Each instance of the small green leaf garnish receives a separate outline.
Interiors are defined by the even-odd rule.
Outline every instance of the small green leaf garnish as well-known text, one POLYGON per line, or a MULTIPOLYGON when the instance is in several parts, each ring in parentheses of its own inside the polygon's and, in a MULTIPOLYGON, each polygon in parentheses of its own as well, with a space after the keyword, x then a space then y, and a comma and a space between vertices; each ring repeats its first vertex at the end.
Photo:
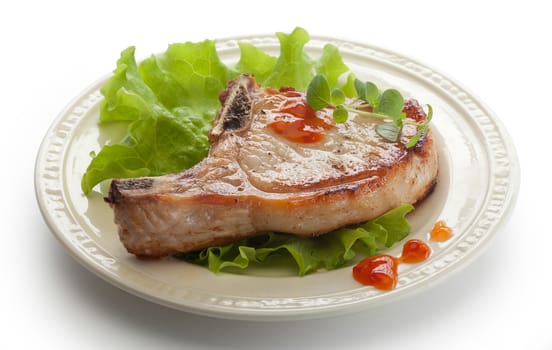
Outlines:
POLYGON ((357 79, 355 79, 354 82, 354 87, 356 91, 358 98, 363 100, 367 102, 365 90, 365 85, 361 80, 357 79))
POLYGON ((383 92, 379 97, 379 103, 376 107, 374 111, 377 113, 383 114, 389 116, 391 119, 396 120, 401 118, 401 114, 404 104, 404 100, 400 92, 394 89, 388 89, 383 92))
POLYGON ((359 98, 369 103, 373 108, 377 108, 379 101, 378 99, 379 95, 379 90, 375 84, 371 82, 363 82, 357 79, 356 78, 354 84, 359 98))
POLYGON ((333 118, 336 123, 343 123, 347 121, 348 117, 348 112, 343 105, 338 105, 334 111, 333 114, 333 118))
POLYGON ((395 142, 399 140, 402 129, 405 124, 416 125, 418 132, 406 144, 407 149, 413 147, 427 131, 432 117, 432 108, 428 104, 428 117, 420 123, 408 119, 403 111, 404 105, 404 98, 397 89, 388 89, 382 92, 373 82, 363 82, 350 73, 347 78, 347 82, 340 88, 331 89, 328 80, 324 74, 317 74, 311 81, 307 89, 307 102, 312 109, 316 111, 328 107, 334 107, 333 118, 336 123, 343 123, 347 121, 349 112, 383 120, 383 124, 378 124, 375 129, 380 136, 391 142, 395 142), (356 92, 356 97, 365 103, 358 104, 358 100, 352 103, 347 103, 346 97, 354 97, 356 92))
POLYGON ((381 136, 390 141, 395 142, 398 140, 401 129, 397 126, 394 122, 390 121, 376 126, 376 132, 381 136))
POLYGON ((331 104, 331 96, 330 87, 327 78, 321 74, 317 74, 312 80, 309 84, 307 90, 307 102, 313 110, 320 110, 326 107, 331 104))
POLYGON ((418 125, 418 130, 417 134, 410 139, 406 145, 407 148, 411 148, 411 147, 415 146, 421 137, 423 135, 427 132, 429 125, 430 122, 432 118, 433 114, 432 106, 428 104, 427 105, 428 111, 426 119, 421 125, 418 125))

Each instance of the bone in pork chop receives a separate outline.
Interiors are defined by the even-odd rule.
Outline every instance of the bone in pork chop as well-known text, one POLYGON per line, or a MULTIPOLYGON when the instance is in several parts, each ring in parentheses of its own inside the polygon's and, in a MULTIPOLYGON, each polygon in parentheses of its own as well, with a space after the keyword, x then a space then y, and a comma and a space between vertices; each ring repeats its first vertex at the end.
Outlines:
MULTIPOLYGON (((112 206, 121 241, 129 252, 141 257, 159 257, 180 252, 189 252, 268 232, 280 232, 303 236, 317 236, 347 225, 364 222, 404 203, 416 203, 425 197, 435 185, 438 166, 437 152, 431 132, 427 132, 414 147, 407 149, 404 145, 417 131, 415 126, 404 127, 399 142, 389 142, 376 133, 375 127, 380 121, 351 113, 346 123, 335 124, 328 109, 314 112, 306 105, 304 93, 289 89, 261 89, 252 76, 242 75, 230 82, 220 97, 222 104, 209 135, 211 145, 208 156, 195 166, 180 173, 154 177, 113 180, 106 201, 112 206)), ((414 119, 424 118, 425 114, 417 102, 410 100, 404 106, 408 117, 414 119)))

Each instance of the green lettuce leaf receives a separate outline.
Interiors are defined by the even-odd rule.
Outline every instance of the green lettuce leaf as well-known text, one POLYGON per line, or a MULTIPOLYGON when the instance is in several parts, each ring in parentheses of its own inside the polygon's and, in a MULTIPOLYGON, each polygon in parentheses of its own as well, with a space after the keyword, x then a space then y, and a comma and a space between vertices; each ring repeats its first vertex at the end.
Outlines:
POLYGON ((324 74, 326 77, 331 88, 338 87, 338 80, 341 75, 350 69, 345 65, 339 52, 338 48, 330 44, 326 44, 323 49, 323 53, 316 65, 316 72, 319 74, 324 74))
POLYGON ((104 85, 101 90, 104 98, 100 106, 100 123, 117 122, 129 122, 127 133, 119 143, 104 146, 98 154, 93 157, 81 181, 81 188, 86 195, 97 184, 106 179, 144 176, 153 176, 176 172, 194 165, 206 155, 209 146, 207 135, 213 117, 220 105, 218 93, 225 88, 226 82, 238 74, 220 61, 213 41, 206 40, 200 43, 172 44, 161 56, 152 56, 137 66, 134 55, 135 47, 130 47, 122 52, 113 75, 104 85))
POLYGON ((373 255, 382 250, 405 238, 410 231, 410 225, 406 217, 407 213, 413 210, 413 206, 405 204, 363 224, 340 229, 315 238, 305 238, 276 233, 272 233, 259 237, 237 241, 223 247, 211 247, 198 252, 186 254, 177 254, 177 258, 206 266, 215 273, 228 268, 246 269, 253 264, 267 264, 275 257, 287 259, 297 267, 297 274, 301 276, 321 269, 332 270, 346 265, 351 262, 359 253, 364 255, 373 255))
POLYGON ((134 55, 136 48, 131 46, 121 52, 120 58, 117 62, 117 67, 113 72, 113 76, 101 87, 101 92, 104 97, 100 104, 100 123, 119 121, 131 121, 148 117, 154 114, 154 110, 159 107, 159 103, 153 91, 148 87, 139 74, 134 55))
POLYGON ((81 186, 84 193, 88 193, 99 182, 113 178, 124 178, 146 176, 154 176, 177 172, 184 168, 191 167, 205 157, 208 147, 208 140, 205 134, 189 120, 194 115, 186 114, 187 122, 168 116, 161 115, 154 118, 141 119, 130 124, 127 137, 120 144, 107 145, 94 157, 82 179, 81 186), (181 142, 185 139, 189 142, 181 142))
MULTIPOLYGON (((225 89, 227 82, 238 74, 221 62, 215 48, 215 42, 211 40, 207 40, 197 43, 179 43, 170 45, 164 54, 158 57, 157 61, 161 69, 165 74, 173 79, 181 88, 178 92, 180 96, 175 96, 175 91, 171 91, 167 87, 163 90, 164 86, 154 85, 155 91, 162 91, 170 98, 178 98, 180 106, 184 105, 189 107, 196 111, 203 111, 211 112, 219 107, 218 94, 225 89)), ((145 69, 143 73, 147 80, 146 74, 148 73, 145 69)))
POLYGON ((276 34, 280 42, 280 54, 272 72, 265 81, 265 85, 275 88, 279 88, 283 86, 290 86, 294 87, 298 90, 304 91, 307 87, 314 74, 314 67, 315 63, 304 50, 304 46, 310 39, 308 32, 301 28, 297 28, 290 34, 280 33, 276 34))
POLYGON ((291 34, 277 33, 278 38, 280 42, 280 55, 277 60, 271 73, 263 84, 277 89, 283 86, 291 86, 301 91, 305 90, 316 73, 323 74, 327 77, 331 89, 338 86, 338 78, 350 69, 344 63, 339 52, 338 48, 330 44, 325 45, 322 56, 317 60, 312 59, 305 51, 304 47, 310 39, 308 32, 301 28, 296 28, 291 34))
POLYGON ((276 63, 277 58, 268 54, 262 50, 249 43, 238 43, 240 50, 240 59, 235 68, 240 72, 254 75, 257 81, 263 83, 272 72, 276 63))

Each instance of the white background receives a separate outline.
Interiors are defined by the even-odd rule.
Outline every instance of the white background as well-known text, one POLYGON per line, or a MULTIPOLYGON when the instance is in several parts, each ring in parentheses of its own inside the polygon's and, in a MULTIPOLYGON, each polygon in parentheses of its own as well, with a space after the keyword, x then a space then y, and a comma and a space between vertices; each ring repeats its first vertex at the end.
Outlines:
POLYGON ((427 1, 330 2, 292 1, 181 1, 110 1, 33 1, 3 2, 0 6, 0 154, 2 194, 0 213, 2 237, 0 291, 1 348, 96 349, 241 348, 372 349, 552 349, 552 280, 550 276, 552 242, 550 172, 552 98, 551 12, 537 2, 427 1), (146 302, 111 286, 76 263, 48 230, 37 207, 33 186, 34 161, 43 135, 65 105, 90 84, 111 71, 122 48, 136 44, 138 58, 164 50, 168 43, 290 30, 300 25, 313 34, 340 37, 391 49, 429 65, 455 79, 485 101, 506 126, 515 141, 521 164, 522 183, 517 204, 512 216, 486 251, 472 264, 431 289, 404 300, 356 314, 327 319, 279 323, 260 323, 220 320, 191 315, 146 302))

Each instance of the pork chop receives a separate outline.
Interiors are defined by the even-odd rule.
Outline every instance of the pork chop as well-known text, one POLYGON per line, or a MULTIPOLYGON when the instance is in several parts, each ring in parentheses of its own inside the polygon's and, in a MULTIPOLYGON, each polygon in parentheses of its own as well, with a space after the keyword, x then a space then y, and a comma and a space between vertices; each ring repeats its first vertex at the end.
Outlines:
MULTIPOLYGON (((180 173, 154 177, 113 180, 106 200, 114 210, 115 223, 119 226, 120 239, 128 251, 140 257, 159 257, 180 252, 189 252, 268 232, 280 232, 303 236, 320 235, 344 226, 364 222, 404 203, 415 203, 423 199, 435 185, 438 168, 438 157, 431 131, 427 132, 414 147, 407 149, 404 145, 417 131, 415 126, 404 127, 398 142, 389 142, 376 133, 375 126, 381 121, 351 113, 346 123, 334 124, 329 108, 315 112, 305 103, 305 94, 291 88, 261 89, 252 76, 242 75, 231 81, 220 97, 222 104, 209 135, 211 145, 208 156, 195 166, 180 173)), ((413 99, 404 104, 407 117, 418 120, 425 117, 423 110, 413 99)))

